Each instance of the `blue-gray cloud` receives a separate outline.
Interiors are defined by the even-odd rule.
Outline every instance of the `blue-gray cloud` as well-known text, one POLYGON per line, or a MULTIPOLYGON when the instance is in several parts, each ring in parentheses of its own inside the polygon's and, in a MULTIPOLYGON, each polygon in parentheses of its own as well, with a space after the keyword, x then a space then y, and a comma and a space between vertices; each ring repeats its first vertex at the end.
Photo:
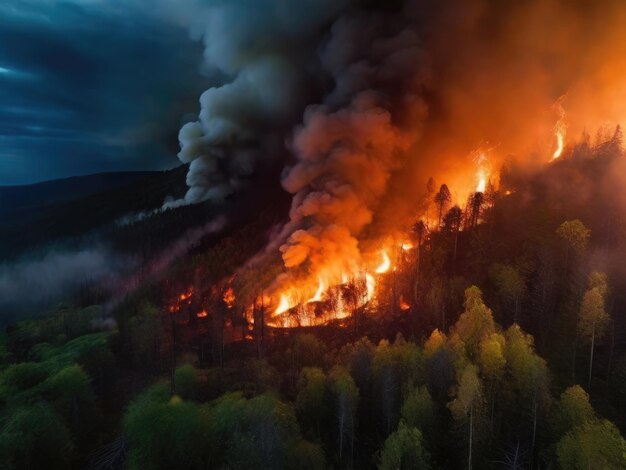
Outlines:
POLYGON ((199 73, 202 60, 202 46, 190 38, 187 28, 175 24, 152 8, 148 2, 130 2, 90 0, 59 1, 43 0, 5 0, 0 6, 0 184, 15 184, 78 174, 125 169, 159 169, 176 165, 177 135, 183 115, 197 110, 197 95, 206 87, 208 79, 199 73))

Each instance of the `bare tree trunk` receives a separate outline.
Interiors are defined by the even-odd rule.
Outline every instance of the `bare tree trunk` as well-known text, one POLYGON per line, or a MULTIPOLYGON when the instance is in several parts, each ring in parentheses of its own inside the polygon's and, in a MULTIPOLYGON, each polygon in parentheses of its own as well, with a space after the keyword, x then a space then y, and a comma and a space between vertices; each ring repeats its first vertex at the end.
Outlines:
POLYGON ((513 470, 517 470, 517 462, 519 454, 519 439, 517 443, 517 444, 514 458, 512 464, 512 468, 513 470))
POLYGON ((593 357, 594 353, 595 333, 595 322, 593 328, 592 332, 592 336, 590 354, 589 370, 588 383, 588 388, 590 391, 590 389, 592 374, 593 357))

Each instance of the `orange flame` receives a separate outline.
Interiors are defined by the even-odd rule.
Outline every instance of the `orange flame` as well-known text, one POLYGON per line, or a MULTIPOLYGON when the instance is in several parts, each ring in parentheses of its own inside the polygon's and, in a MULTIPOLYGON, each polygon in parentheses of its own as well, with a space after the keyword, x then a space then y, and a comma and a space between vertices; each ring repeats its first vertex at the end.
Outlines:
POLYGON ((477 181, 475 192, 485 192, 489 180, 490 172, 490 167, 486 152, 487 154, 491 149, 484 150, 480 149, 473 151, 471 155, 476 163, 477 167, 477 171, 476 175, 477 181))
POLYGON ((558 159, 561 155, 563 151, 566 132, 566 127, 562 119, 560 119, 555 126, 556 148, 552 156, 552 160, 558 159))
POLYGON ((554 129, 556 140, 556 148, 552 156, 552 160, 555 160, 559 158, 563 152, 566 133, 566 126, 564 120, 565 116, 565 112, 561 103, 562 97, 555 105, 556 110, 559 115, 559 118, 555 125, 554 129))
POLYGON ((175 299, 168 307, 168 311, 171 313, 176 313, 180 311, 185 305, 191 305, 192 303, 191 297, 193 296, 193 289, 189 288, 186 292, 179 294, 175 299))
POLYGON ((391 265, 391 262, 389 256, 385 250, 381 251, 382 261, 381 263, 375 270, 376 273, 381 274, 386 272, 390 269, 391 265))
POLYGON ((231 309, 234 305, 236 298, 234 294, 234 291, 232 287, 230 287, 224 292, 223 296, 223 300, 226 305, 228 309, 231 309))
POLYGON ((369 301, 373 298, 375 291, 376 286, 376 282, 373 276, 372 276, 368 273, 367 272, 365 276, 366 278, 366 295, 367 293, 366 301, 370 302, 369 301))
POLYGON ((284 313, 293 307, 290 304, 290 302, 286 294, 282 294, 280 298, 279 304, 275 311, 275 315, 280 315, 284 313))
POLYGON ((320 276, 317 290, 312 298, 311 298, 306 302, 308 303, 321 301, 324 293, 326 291, 327 287, 323 279, 320 276))
POLYGON ((485 192, 487 183, 487 176, 484 170, 480 169, 478 172, 478 182, 476 188, 476 192, 485 192))

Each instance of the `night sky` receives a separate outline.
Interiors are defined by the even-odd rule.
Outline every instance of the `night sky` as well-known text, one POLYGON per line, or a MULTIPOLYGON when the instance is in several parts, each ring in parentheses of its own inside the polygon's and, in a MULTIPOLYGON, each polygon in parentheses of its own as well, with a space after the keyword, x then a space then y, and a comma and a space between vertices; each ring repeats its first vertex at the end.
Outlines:
POLYGON ((180 126, 198 112, 197 98, 207 84, 207 78, 201 74, 202 46, 191 40, 186 28, 177 25, 148 5, 152 2, 112 0, 3 0, 0 4, 0 185, 19 184, 104 171, 164 169, 179 165, 177 134, 180 126))

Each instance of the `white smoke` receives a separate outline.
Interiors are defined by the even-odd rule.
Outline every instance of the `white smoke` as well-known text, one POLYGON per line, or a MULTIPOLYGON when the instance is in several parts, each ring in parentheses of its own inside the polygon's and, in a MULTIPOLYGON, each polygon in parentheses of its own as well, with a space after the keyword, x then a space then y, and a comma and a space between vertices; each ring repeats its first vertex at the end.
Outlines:
POLYGON ((51 250, 39 258, 26 260, 20 262, 0 265, 0 317, 12 312, 48 306, 53 302, 61 300, 65 295, 82 286, 118 275, 130 266, 128 260, 115 254, 104 248, 93 247, 76 251, 62 250, 51 250))
POLYGON ((209 200, 219 201, 240 188, 254 169, 259 159, 272 159, 285 154, 284 139, 306 105, 308 77, 315 72, 311 67, 321 30, 348 4, 348 0, 302 0, 296 5, 288 0, 241 0, 228 2, 221 1, 199 2, 171 5, 171 10, 183 24, 189 25, 192 36, 204 42, 204 69, 209 75, 222 77, 221 83, 206 90, 200 98, 201 109, 198 120, 184 125, 179 134, 181 150, 178 156, 182 163, 189 164, 187 178, 188 191, 183 200, 167 202, 164 207, 172 207, 209 200))

